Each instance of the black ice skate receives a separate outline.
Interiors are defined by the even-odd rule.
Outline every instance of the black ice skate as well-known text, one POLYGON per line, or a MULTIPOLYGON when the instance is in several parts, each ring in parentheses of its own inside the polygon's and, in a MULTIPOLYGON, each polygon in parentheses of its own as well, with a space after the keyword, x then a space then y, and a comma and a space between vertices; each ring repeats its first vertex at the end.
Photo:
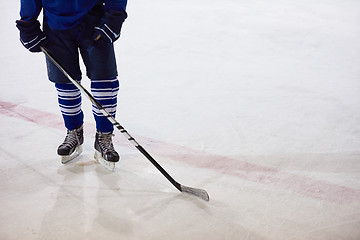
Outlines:
POLYGON ((63 164, 64 164, 70 161, 82 153, 82 145, 84 140, 83 135, 83 126, 82 126, 78 128, 73 130, 68 130, 64 141, 58 148, 57 152, 60 157, 61 155, 61 160, 63 164))
POLYGON ((119 155, 115 150, 113 146, 112 139, 113 134, 111 133, 103 133, 99 131, 96 132, 96 133, 94 146, 96 151, 94 157, 96 160, 98 162, 108 169, 113 171, 115 167, 115 163, 119 161, 119 155))

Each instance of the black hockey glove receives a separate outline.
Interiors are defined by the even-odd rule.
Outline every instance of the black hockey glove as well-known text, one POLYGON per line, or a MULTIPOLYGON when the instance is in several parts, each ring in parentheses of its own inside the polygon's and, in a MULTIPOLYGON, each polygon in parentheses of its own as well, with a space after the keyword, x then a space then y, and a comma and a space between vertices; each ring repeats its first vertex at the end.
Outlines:
POLYGON ((120 11, 106 10, 105 13, 104 17, 102 18, 101 25, 97 27, 95 27, 95 32, 92 38, 96 41, 100 40, 105 42, 112 43, 117 40, 120 36, 121 28, 124 21, 127 17, 127 13, 124 11, 120 11))
POLYGON ((44 45, 43 44, 46 39, 45 35, 40 28, 40 23, 38 20, 26 21, 21 20, 17 20, 16 23, 17 28, 20 30, 20 40, 22 44, 23 44, 25 48, 32 52, 41 52, 40 46, 44 45))

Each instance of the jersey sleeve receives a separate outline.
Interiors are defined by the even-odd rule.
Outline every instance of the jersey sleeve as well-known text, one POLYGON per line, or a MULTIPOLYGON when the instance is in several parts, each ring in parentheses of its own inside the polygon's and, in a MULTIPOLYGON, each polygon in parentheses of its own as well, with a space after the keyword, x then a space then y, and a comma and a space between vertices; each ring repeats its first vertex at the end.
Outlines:
POLYGON ((127 1, 128 0, 104 0, 104 6, 105 10, 108 10, 123 11, 121 10, 126 11, 127 1))
POLYGON ((21 20, 28 21, 37 19, 42 9, 42 0, 21 0, 20 13, 21 20))

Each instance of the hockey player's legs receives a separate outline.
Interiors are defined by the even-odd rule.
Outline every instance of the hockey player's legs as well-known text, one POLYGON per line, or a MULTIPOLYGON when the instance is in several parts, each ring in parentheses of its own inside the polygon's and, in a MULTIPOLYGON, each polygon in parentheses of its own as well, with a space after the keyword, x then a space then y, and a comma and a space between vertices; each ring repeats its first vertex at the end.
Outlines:
MULTIPOLYGON (((96 15, 88 14, 81 23, 77 25, 72 29, 60 31, 52 29, 45 25, 44 30, 49 39, 49 44, 48 48, 49 52, 56 56, 58 61, 73 79, 81 80, 81 73, 79 65, 79 49, 86 67, 87 75, 91 80, 91 89, 94 96, 103 106, 109 113, 115 116, 117 103, 117 95, 119 88, 119 83, 117 79, 117 71, 115 55, 113 45, 102 41, 95 41, 91 38, 91 34, 101 18, 96 15)), ((58 93, 59 105, 64 119, 65 125, 68 131, 64 143, 59 146, 58 153, 60 156, 72 159, 71 155, 78 152, 77 150, 81 145, 83 141, 82 133, 83 113, 81 110, 81 96, 80 92, 54 64, 47 59, 47 64, 48 74, 50 81, 55 82, 58 93), (64 146, 71 149, 62 149, 64 146)), ((114 149, 112 143, 112 138, 113 126, 94 105, 93 110, 97 131, 95 148, 103 159, 113 163, 119 161, 119 156, 114 149)))
MULTIPOLYGON (((119 161, 119 155, 115 150, 113 146, 112 140, 113 124, 101 113, 97 107, 93 105, 93 114, 96 122, 97 132, 95 137, 95 141, 94 146, 96 151, 95 155, 95 159, 100 162, 106 164, 104 165, 111 169, 115 168, 114 163, 119 161)), ((97 101, 114 117, 115 117, 117 105, 117 95, 119 87, 119 83, 117 79, 103 80, 92 80, 91 85, 91 90, 92 94, 97 101)))
MULTIPOLYGON (((96 42, 87 40, 89 41, 84 41, 80 47, 80 51, 86 67, 87 75, 91 80, 91 91, 94 97, 111 115, 115 116, 117 104, 117 96, 119 88, 119 82, 117 78, 117 72, 116 61, 113 46, 114 45, 103 42, 96 42)), ((113 132, 113 126, 94 105, 93 107, 93 112, 96 123, 97 130, 104 132, 113 132)))
MULTIPOLYGON (((46 59, 48 75, 50 81, 54 82, 58 95, 58 102, 64 121, 67 132, 65 139, 62 144, 58 148, 57 152, 61 159, 62 163, 66 163, 78 156, 82 152, 83 136, 83 113, 81 109, 81 93, 55 65, 48 59, 46 59)), ((44 27, 44 31, 47 36, 48 40, 47 50, 54 55, 65 70, 75 79, 81 79, 81 73, 79 65, 79 60, 78 47, 75 38, 76 29, 72 29, 61 31, 51 29, 45 22, 44 27)))
MULTIPOLYGON (((117 95, 119 88, 119 83, 117 79, 117 68, 114 48, 113 44, 102 41, 96 41, 91 38, 95 26, 98 26, 101 18, 95 14, 88 14, 82 23, 81 30, 84 34, 79 42, 79 49, 86 68, 87 75, 91 80, 91 90, 94 97, 109 113, 115 116, 117 100, 117 95)), ((93 109, 97 130, 104 132, 113 132, 113 126, 98 110, 94 105, 93 109)))
MULTIPOLYGON (((97 132, 95 137, 95 141, 94 146, 96 151, 95 155, 95 159, 106 167, 112 170, 115 166, 114 163, 119 161, 119 155, 115 150, 113 146, 112 139, 114 127, 112 123, 103 115, 94 104, 92 108, 94 119, 95 119, 97 132)), ((91 91, 93 96, 102 106, 109 113, 115 118, 117 106, 117 96, 119 89, 119 82, 116 77, 111 79, 91 79, 91 91)))
MULTIPOLYGON (((115 55, 113 45, 102 41, 94 41, 91 39, 86 39, 80 43, 80 51, 86 67, 87 75, 91 80, 91 91, 94 98, 114 117, 115 117, 117 105, 117 96, 119 88, 119 82, 117 78, 117 71, 115 55)), ((93 105, 93 113, 96 124, 97 131, 94 146, 96 151, 95 155, 95 159, 106 167, 112 170, 115 166, 114 163, 119 161, 119 155, 115 150, 112 143, 112 133, 114 128, 112 123, 101 113, 97 107, 93 105)))
POLYGON ((55 86, 57 90, 58 94, 58 101, 61 112, 64 120, 65 126, 67 129, 67 134, 64 141, 58 148, 58 155, 61 156, 62 163, 66 163, 70 161, 76 157, 82 152, 83 136, 83 113, 81 109, 81 95, 80 90, 76 88, 76 86, 71 83, 56 83, 55 86))
MULTIPOLYGON (((115 79, 103 80, 92 80, 91 85, 91 90, 92 94, 97 101, 115 118, 117 107, 117 96, 119 88, 119 82, 116 77, 115 79)), ((103 115, 94 104, 92 108, 93 113, 96 123, 96 128, 101 132, 113 132, 114 127, 112 123, 103 115)))
POLYGON ((55 86, 58 93, 58 102, 64 121, 65 126, 68 130, 72 130, 78 128, 83 125, 83 113, 81 108, 82 100, 80 90, 76 86, 71 83, 56 83, 55 86))

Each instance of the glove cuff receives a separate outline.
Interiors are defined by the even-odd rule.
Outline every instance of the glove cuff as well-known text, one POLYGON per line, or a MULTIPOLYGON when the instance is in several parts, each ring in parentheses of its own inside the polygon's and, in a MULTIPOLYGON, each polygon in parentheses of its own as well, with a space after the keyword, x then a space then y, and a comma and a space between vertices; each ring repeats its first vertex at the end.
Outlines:
POLYGON ((94 34, 94 38, 93 38, 96 42, 103 35, 103 39, 107 39, 106 42, 112 43, 117 40, 120 36, 122 25, 124 21, 127 17, 127 15, 126 11, 122 11, 106 10, 100 26, 95 28, 98 32, 94 34))
POLYGON ((37 20, 26 21, 22 20, 17 20, 16 22, 16 26, 20 31, 28 33, 36 31, 40 29, 40 22, 37 20))

